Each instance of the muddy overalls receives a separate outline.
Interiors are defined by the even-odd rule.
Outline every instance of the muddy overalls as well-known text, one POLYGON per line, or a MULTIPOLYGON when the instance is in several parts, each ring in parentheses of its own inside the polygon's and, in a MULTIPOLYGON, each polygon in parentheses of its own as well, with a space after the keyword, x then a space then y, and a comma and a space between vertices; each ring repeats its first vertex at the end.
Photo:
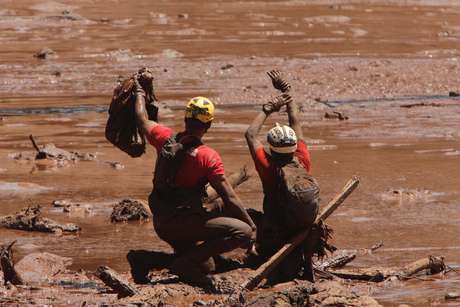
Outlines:
POLYGON ((234 249, 249 242, 252 230, 249 225, 237 219, 223 216, 222 212, 215 210, 210 212, 204 209, 203 200, 206 195, 205 187, 208 182, 207 178, 202 178, 193 189, 175 186, 175 177, 182 164, 186 154, 202 145, 201 141, 195 139, 185 144, 178 143, 179 135, 172 137, 166 141, 158 155, 155 171, 153 190, 149 197, 149 205, 153 215, 153 222, 155 230, 160 238, 171 245, 179 257, 185 257, 197 264, 207 263, 211 257, 234 249))

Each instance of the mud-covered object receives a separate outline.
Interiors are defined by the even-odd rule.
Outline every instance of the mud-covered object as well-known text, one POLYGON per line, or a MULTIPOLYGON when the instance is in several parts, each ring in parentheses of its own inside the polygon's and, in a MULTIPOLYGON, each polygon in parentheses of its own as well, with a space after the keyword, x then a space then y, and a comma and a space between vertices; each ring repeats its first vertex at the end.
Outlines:
POLYGON ((3 227, 13 229, 30 231, 47 232, 57 233, 61 232, 68 233, 74 233, 80 231, 81 229, 78 225, 71 223, 61 224, 50 219, 41 216, 41 207, 36 205, 24 208, 15 214, 6 216, 0 216, 0 227, 3 227))
POLYGON ((121 222, 135 220, 147 220, 151 217, 151 213, 149 211, 148 206, 141 201, 128 199, 125 199, 114 205, 113 210, 111 214, 111 223, 117 222, 121 222))
POLYGON ((311 226, 315 220, 318 213, 320 199, 319 194, 320 190, 319 185, 315 178, 308 174, 296 159, 295 159, 288 164, 280 168, 280 204, 283 210, 284 225, 290 229, 304 229, 311 226))
MULTIPOLYGON (((134 77, 119 81, 114 90, 112 99, 109 110, 109 117, 106 125, 105 134, 107 140, 120 149, 128 154, 132 157, 140 157, 145 151, 146 141, 144 136, 137 126, 136 122, 135 111, 136 93, 134 77)), ((157 100, 154 92, 153 79, 153 73, 146 68, 141 68, 137 74, 139 82, 146 94, 145 99, 147 113, 150 120, 158 121, 158 107, 154 104, 157 100)))

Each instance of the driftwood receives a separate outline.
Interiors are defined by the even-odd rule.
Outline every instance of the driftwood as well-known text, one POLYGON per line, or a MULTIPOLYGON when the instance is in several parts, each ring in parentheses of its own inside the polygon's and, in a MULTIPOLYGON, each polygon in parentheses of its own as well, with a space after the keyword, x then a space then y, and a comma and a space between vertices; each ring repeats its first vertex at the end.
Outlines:
POLYGON ((357 280, 367 281, 380 282, 384 280, 388 277, 385 273, 380 270, 376 269, 369 268, 367 269, 347 269, 333 270, 327 271, 336 276, 344 279, 357 280))
POLYGON ((431 257, 424 258, 411 263, 402 268, 399 273, 395 274, 400 278, 407 278, 412 276, 424 270, 426 270, 429 275, 437 274, 445 270, 446 266, 442 257, 438 257, 430 256, 431 257))
POLYGON ((102 280, 106 285, 112 289, 118 294, 118 298, 121 298, 135 295, 138 293, 134 286, 133 286, 115 271, 110 268, 106 266, 100 266, 96 272, 96 276, 102 280))
POLYGON ((361 268, 349 269, 329 270, 328 272, 336 276, 344 279, 348 279, 368 281, 379 282, 392 277, 396 277, 400 279, 408 279, 422 271, 426 271, 428 275, 438 274, 446 269, 446 266, 442 257, 435 257, 431 256, 429 257, 420 259, 396 270, 387 268, 367 268, 363 269, 361 268))
POLYGON ((0 250, 0 262, 1 268, 3 272, 4 278, 4 283, 6 284, 9 282, 14 285, 23 285, 24 283, 21 277, 14 267, 12 247, 16 242, 16 240, 11 243, 7 245, 2 246, 0 250))
MULTIPOLYGON (((286 244, 266 262, 260 266, 250 278, 241 285, 242 289, 252 290, 288 255, 293 250, 306 239, 310 231, 310 229, 303 231, 297 235, 286 244)), ((321 223, 334 212, 353 191, 359 185, 359 178, 354 177, 348 181, 341 192, 332 200, 329 203, 323 211, 318 216, 315 221, 316 224, 321 223)))
POLYGON ((337 268, 345 266, 347 264, 352 261, 356 258, 356 254, 355 253, 351 254, 339 255, 332 258, 328 259, 317 266, 317 269, 324 271, 330 268, 337 268))
MULTIPOLYGON (((232 187, 235 188, 249 179, 250 175, 249 174, 247 165, 246 165, 237 172, 231 174, 227 179, 232 187)), ((205 200, 206 203, 210 203, 214 201, 219 198, 219 196, 215 190, 210 186, 208 186, 206 192, 208 196, 205 200)))
POLYGON ((12 229, 32 231, 47 232, 68 232, 72 233, 80 231, 81 229, 79 226, 71 223, 65 224, 61 224, 54 221, 50 219, 42 217, 41 214, 40 206, 30 206, 32 207, 23 208, 18 212, 12 215, 0 217, 0 227, 3 227, 12 229))

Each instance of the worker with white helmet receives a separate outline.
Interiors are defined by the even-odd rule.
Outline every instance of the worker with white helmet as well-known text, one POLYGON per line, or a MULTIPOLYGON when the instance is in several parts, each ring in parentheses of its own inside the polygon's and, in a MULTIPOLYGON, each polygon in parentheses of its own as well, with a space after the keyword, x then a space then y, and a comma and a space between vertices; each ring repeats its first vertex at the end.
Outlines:
MULTIPOLYGON (((173 247, 178 257, 171 266, 171 270, 184 281, 204 286, 212 286, 212 278, 208 275, 214 268, 213 257, 240 247, 250 248, 255 236, 256 227, 251 218, 244 209, 240 200, 225 177, 224 168, 220 155, 213 149, 202 142, 202 138, 211 126, 214 115, 214 105, 207 97, 193 97, 186 106, 184 119, 185 127, 182 131, 176 134, 169 128, 148 119, 145 107, 145 93, 136 78, 136 93, 135 114, 138 127, 158 153, 154 176, 154 188, 149 197, 149 205, 153 215, 153 225, 158 236, 173 247), (204 209, 202 202, 205 195, 205 188, 208 183, 214 188, 222 199, 224 208, 222 212, 210 212, 204 209)), ((140 282, 148 282, 142 272, 133 277, 140 282)))
MULTIPOLYGON (((264 194, 262 228, 258 222, 257 250, 262 257, 269 257, 298 231, 300 227, 311 227, 317 213, 319 198, 319 188, 314 178, 309 175, 311 165, 310 154, 306 144, 303 139, 303 134, 298 116, 298 106, 286 92, 263 106, 263 107, 247 130, 245 135, 249 149, 262 184, 264 194), (287 105, 287 111, 289 126, 276 123, 274 127, 269 130, 266 137, 268 146, 264 146, 257 136, 266 120, 272 113, 278 112, 283 105, 287 105), (292 191, 288 191, 286 181, 293 180, 288 176, 301 178, 303 187, 302 198, 296 204, 290 205, 292 191)), ((283 265, 279 266, 278 281, 288 280, 297 277, 298 272, 304 267, 306 278, 312 280, 311 265, 311 255, 302 255, 303 251, 299 250, 291 254, 283 270, 283 265)), ((277 77, 274 82, 275 88, 281 89, 278 83, 285 82, 277 77)))

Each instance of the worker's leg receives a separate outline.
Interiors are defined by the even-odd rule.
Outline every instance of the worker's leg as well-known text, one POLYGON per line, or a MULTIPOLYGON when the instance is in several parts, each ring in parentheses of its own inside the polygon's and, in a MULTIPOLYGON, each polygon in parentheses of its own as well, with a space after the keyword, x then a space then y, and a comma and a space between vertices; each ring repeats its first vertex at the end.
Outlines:
POLYGON ((173 248, 178 249, 179 255, 178 259, 173 267, 176 274, 182 275, 188 280, 194 279, 198 274, 198 269, 202 273, 207 273, 211 268, 206 269, 206 264, 210 265, 209 261, 212 256, 220 254, 248 244, 250 240, 252 231, 249 225, 237 219, 225 217, 208 218, 209 215, 190 212, 189 214, 184 212, 171 217, 155 219, 155 228, 160 238, 169 243, 173 248), (191 243, 203 242, 195 246, 191 243), (187 249, 187 243, 190 248, 187 249))

